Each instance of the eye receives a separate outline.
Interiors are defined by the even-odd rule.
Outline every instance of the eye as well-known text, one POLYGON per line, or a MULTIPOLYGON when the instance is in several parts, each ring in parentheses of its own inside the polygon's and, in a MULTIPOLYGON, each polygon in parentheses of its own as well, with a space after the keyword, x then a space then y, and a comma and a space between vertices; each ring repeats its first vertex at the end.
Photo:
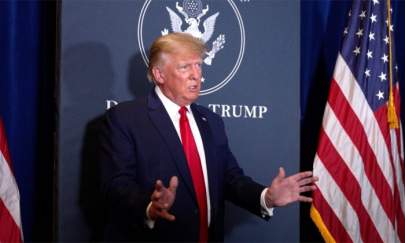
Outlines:
POLYGON ((187 64, 183 65, 180 65, 179 68, 181 71, 184 71, 188 69, 189 67, 189 65, 187 64))

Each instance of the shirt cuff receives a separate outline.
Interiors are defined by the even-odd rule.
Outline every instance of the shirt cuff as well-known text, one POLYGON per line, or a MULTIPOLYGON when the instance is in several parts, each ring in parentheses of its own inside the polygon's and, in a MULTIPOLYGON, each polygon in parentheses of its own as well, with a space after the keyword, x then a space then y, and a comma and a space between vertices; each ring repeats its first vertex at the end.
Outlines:
POLYGON ((150 202, 147 207, 146 210, 146 216, 145 223, 149 229, 153 229, 155 224, 155 221, 154 220, 150 219, 150 217, 148 213, 150 208, 152 204, 152 202, 150 202))
POLYGON ((266 188, 262 191, 260 199, 261 209, 262 217, 265 218, 267 216, 273 216, 274 207, 268 208, 265 201, 265 196, 268 189, 269 188, 266 188))

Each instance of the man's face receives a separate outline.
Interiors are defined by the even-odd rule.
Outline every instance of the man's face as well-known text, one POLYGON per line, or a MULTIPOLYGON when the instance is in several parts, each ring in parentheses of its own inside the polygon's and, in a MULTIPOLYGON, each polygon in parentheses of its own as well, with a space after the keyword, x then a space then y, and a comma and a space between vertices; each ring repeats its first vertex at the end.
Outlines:
POLYGON ((176 104, 180 106, 188 105, 195 101, 199 96, 201 84, 202 70, 202 57, 197 53, 191 53, 186 51, 173 54, 164 54, 162 64, 154 68, 154 74, 157 84, 165 95, 176 104))

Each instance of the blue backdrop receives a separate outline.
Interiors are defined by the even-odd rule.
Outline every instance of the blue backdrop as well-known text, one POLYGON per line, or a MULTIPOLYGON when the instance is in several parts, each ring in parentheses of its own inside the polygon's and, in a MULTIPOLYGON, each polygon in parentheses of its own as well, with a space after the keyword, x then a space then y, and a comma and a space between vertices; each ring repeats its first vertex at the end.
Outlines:
MULTIPOLYGON (((2 0, 0 4, 0 115, 4 119, 16 177, 20 190, 21 197, 23 226, 26 240, 51 240, 55 222, 52 220, 57 216, 53 209, 56 203, 54 196, 55 191, 54 168, 55 141, 53 140, 56 121, 57 92, 55 91, 57 67, 59 64, 56 60, 58 31, 56 17, 58 13, 55 2, 47 1, 24 1, 2 0)), ((346 20, 345 15, 352 1, 328 1, 301 1, 301 39, 300 61, 301 71, 300 119, 301 123, 301 168, 311 168, 317 142, 318 133, 326 100, 330 80, 340 43, 341 33, 346 20)), ((402 91, 404 87, 404 77, 405 53, 404 49, 405 37, 400 30, 404 30, 405 18, 405 1, 393 1, 395 32, 397 59, 399 63, 399 74, 402 91)), ((308 208, 304 205, 301 209, 301 240, 317 239, 317 234, 308 220, 308 208)), ((96 58, 105 58, 110 53, 100 51, 96 58)), ((275 21, 271 18, 263 16, 263 21, 275 21)), ((264 26, 262 21, 257 26, 264 26)))
MULTIPOLYGON (((150 89, 146 76, 145 51, 164 28, 171 30, 170 18, 166 6, 183 18, 176 8, 176 0, 157 0, 131 1, 64 1, 61 7, 61 88, 58 186, 61 192, 58 196, 58 234, 61 241, 79 241, 99 237, 97 216, 101 215, 95 206, 101 202, 97 193, 97 162, 94 151, 94 136, 99 118, 103 113, 109 100, 122 101, 145 95, 150 89)), ((224 36, 225 42, 212 61, 212 65, 203 64, 204 82, 201 86, 205 95, 196 101, 223 116, 231 148, 245 172, 261 183, 268 185, 277 173, 279 166, 284 166, 288 174, 299 171, 299 1, 277 1, 201 0, 202 8, 210 7, 201 20, 200 30, 203 31, 203 22, 218 12, 212 38, 206 43, 209 49, 224 36)), ((299 215, 298 204, 278 209, 271 221, 267 222, 243 210, 228 204, 225 221, 225 239, 229 242, 244 242, 299 241, 299 215)), ((185 22, 181 28, 185 29, 189 27, 185 22)), ((178 0, 179 4, 186 2, 178 0)))

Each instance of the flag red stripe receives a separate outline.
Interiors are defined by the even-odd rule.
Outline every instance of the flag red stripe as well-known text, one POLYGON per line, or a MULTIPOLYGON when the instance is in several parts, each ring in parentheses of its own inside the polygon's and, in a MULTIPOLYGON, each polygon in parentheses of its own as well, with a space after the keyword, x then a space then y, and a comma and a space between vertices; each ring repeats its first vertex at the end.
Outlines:
MULTIPOLYGON (((401 205, 400 191, 399 190, 397 180, 397 176, 398 176, 395 169, 395 165, 394 164, 395 162, 392 158, 391 163, 391 165, 393 169, 393 176, 392 180, 394 181, 394 202, 395 206, 394 211, 395 211, 396 221, 398 225, 398 229, 404 229, 404 230, 397 230, 398 234, 399 237, 401 242, 405 242, 405 221, 405 217, 403 209, 401 205)), ((400 138, 399 129, 395 129, 394 131, 395 137, 396 145, 396 149, 400 149, 401 143, 400 138)), ((391 152, 391 148, 392 144, 389 145, 391 152)), ((401 160, 398 161, 401 163, 401 160)), ((403 180, 402 182, 399 183, 403 183, 403 180)))
POLYGON ((10 155, 8 149, 5 130, 2 122, 0 118, 0 170, 1 174, 0 181, 1 184, 0 189, 0 242, 22 242, 22 235, 20 214, 19 199, 19 195, 17 186, 11 169, 12 164, 10 159, 10 155))
POLYGON ((3 242, 22 242, 20 229, 15 222, 13 218, 6 207, 5 206, 3 202, 0 197, 0 241, 3 242))
POLYGON ((396 205, 395 206, 397 224, 397 231, 401 242, 405 242, 405 219, 401 206, 401 202, 399 196, 399 192, 397 187, 396 185, 395 196, 395 201, 396 205))
MULTIPOLYGON (((398 230, 398 234, 401 242, 405 242, 405 217, 403 207, 405 206, 401 202, 400 192, 398 187, 399 187, 398 183, 402 183, 402 187, 404 182, 403 177, 403 159, 400 154, 403 146, 401 139, 400 129, 396 127, 395 132, 396 149, 397 149, 399 154, 400 172, 399 170, 400 175, 397 174, 396 170, 394 170, 395 190, 394 195, 395 205, 396 217, 398 229, 402 229, 403 230, 398 230), (401 179, 397 183, 397 177, 402 178, 401 179)), ((395 106, 396 113, 399 120, 400 108, 400 104, 399 85, 397 84, 393 91, 394 96, 395 106)), ((391 165, 395 168, 394 164, 391 165)), ((392 162, 395 163, 395 161, 392 162)))
MULTIPOLYGON (((398 151, 400 155, 400 163, 402 170, 402 181, 404 184, 405 180, 405 167, 404 159, 402 155, 403 147, 402 134, 399 132, 403 131, 401 129, 397 129, 396 131, 397 135, 397 139, 398 151)), ((394 88, 395 105, 398 118, 400 118, 400 111, 401 109, 399 84, 397 83, 395 90, 394 88)))
POLYGON ((332 209, 328 203, 323 197, 319 190, 318 190, 313 193, 313 204, 320 214, 325 225, 328 229, 334 239, 337 239, 342 242, 353 242, 341 222, 335 214, 332 209))
MULTIPOLYGON (((392 191, 394 192, 392 180, 392 168, 387 165, 386 161, 389 161, 390 153, 381 130, 379 129, 379 125, 374 112, 369 105, 368 100, 356 79, 353 75, 342 55, 339 54, 334 74, 335 80, 341 89, 341 93, 343 93, 353 111, 357 116, 358 120, 363 127, 368 140, 365 140, 369 143, 366 147, 372 148, 372 152, 376 156, 376 161, 381 171, 389 185, 392 191)), ((387 105, 386 101, 380 108, 387 105)))
POLYGON ((2 119, 0 117, 0 152, 2 153, 6 160, 10 168, 12 168, 11 163, 11 159, 10 154, 8 148, 8 147, 5 130, 4 127, 2 119))
MULTIPOLYGON (((388 122, 388 106, 384 105, 374 112, 374 115, 385 141, 386 145, 387 145, 390 157, 389 160, 392 161, 391 148, 391 143, 390 130, 387 120, 388 122)), ((386 162, 388 163, 389 161, 387 160, 386 162)))
MULTIPOLYGON (((395 193, 394 195, 395 201, 397 226, 399 230, 397 230, 401 242, 405 242, 405 217, 403 209, 405 202, 401 202, 400 192, 398 186, 399 186, 397 182, 397 177, 402 178, 399 183, 402 183, 402 186, 404 186, 404 175, 403 166, 404 162, 401 153, 403 144, 401 138, 401 129, 397 128, 395 130, 395 136, 398 154, 399 154, 400 171, 401 175, 397 175, 394 169, 395 175, 395 193)), ((393 90, 395 108, 398 119, 400 119, 400 95, 399 84, 398 82, 393 90)), ((402 126, 401 123, 400 121, 400 126, 402 126)), ((393 164, 393 168, 395 168, 394 166, 393 164)))
POLYGON ((321 130, 320 139, 320 143, 317 154, 336 183, 340 188, 357 214, 360 225, 360 230, 361 236, 364 242, 383 242, 377 231, 374 224, 371 219, 361 200, 361 187, 341 157, 336 149, 330 141, 330 139, 322 128, 321 130))
POLYGON ((340 88, 334 79, 332 79, 330 91, 330 95, 328 101, 331 107, 335 113, 338 119, 353 142, 353 143, 357 148, 363 160, 365 172, 379 199, 384 210, 391 221, 394 225, 395 216, 392 192, 389 184, 386 180, 384 175, 380 169, 375 155, 367 139, 367 135, 361 123, 342 93, 340 88))

